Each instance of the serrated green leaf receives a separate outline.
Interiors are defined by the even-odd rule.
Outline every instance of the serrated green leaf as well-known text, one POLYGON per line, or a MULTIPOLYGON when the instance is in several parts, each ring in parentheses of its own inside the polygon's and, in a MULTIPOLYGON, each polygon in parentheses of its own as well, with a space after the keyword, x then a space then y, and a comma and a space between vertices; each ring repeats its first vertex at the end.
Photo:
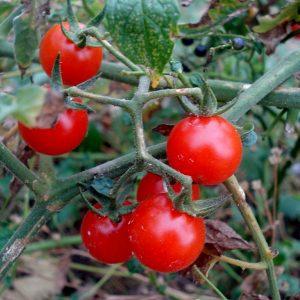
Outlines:
POLYGON ((230 195, 222 196, 224 195, 214 198, 206 199, 202 199, 197 201, 193 201, 188 205, 184 205, 184 210, 188 212, 192 212, 192 213, 197 215, 198 216, 204 217, 209 215, 213 213, 219 208, 225 204, 228 201, 232 199, 230 195))
POLYGON ((34 125, 36 118, 40 112, 43 105, 46 93, 45 89, 39 86, 32 85, 30 86, 26 86, 19 89, 16 94, 17 108, 13 115, 15 118, 28 126, 34 125))
POLYGON ((16 61, 20 68, 23 70, 27 69, 30 65, 35 55, 36 50, 38 46, 38 40, 37 29, 35 24, 33 15, 29 13, 25 12, 13 19, 13 26, 15 35, 14 42, 14 49, 16 61))
POLYGON ((106 13, 106 6, 104 6, 104 7, 100 12, 100 13, 95 16, 87 25, 87 27, 93 26, 98 27, 100 25, 104 18, 106 13))
POLYGON ((179 10, 177 1, 173 0, 167 0, 163 1, 157 0, 134 0, 130 1, 122 0, 113 0, 107 1, 106 20, 106 29, 108 30, 121 51, 130 59, 135 63, 140 64, 154 69, 161 74, 166 64, 170 59, 174 44, 170 37, 177 29, 177 24, 179 17, 179 10))
POLYGON ((285 22, 292 21, 290 20, 300 21, 300 16, 298 12, 300 8, 300 0, 298 0, 288 4, 288 5, 284 7, 276 17, 269 16, 269 15, 262 17, 258 19, 259 23, 260 24, 254 27, 253 26, 253 30, 258 33, 265 33, 271 30, 281 24, 285 22))

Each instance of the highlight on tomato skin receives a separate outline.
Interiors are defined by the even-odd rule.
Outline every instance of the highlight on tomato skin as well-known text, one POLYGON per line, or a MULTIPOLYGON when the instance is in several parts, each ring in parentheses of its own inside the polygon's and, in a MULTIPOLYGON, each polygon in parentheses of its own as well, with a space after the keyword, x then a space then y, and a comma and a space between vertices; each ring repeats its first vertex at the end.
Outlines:
MULTIPOLYGON (((154 195, 162 193, 166 193, 168 192, 162 177, 156 174, 152 173, 147 173, 141 180, 138 187, 137 192, 137 202, 141 202, 154 195)), ((192 187, 192 200, 199 200, 201 197, 201 192, 200 188, 198 184, 193 184, 192 187)), ((179 182, 172 184, 173 191, 177 193, 177 194, 181 192, 182 186, 179 182)))
MULTIPOLYGON (((45 34, 40 42, 39 55, 41 65, 48 76, 51 76, 52 71, 57 55, 60 54, 60 59, 61 73, 63 84, 70 86, 76 85, 88 80, 96 75, 101 67, 103 56, 103 51, 101 47, 93 47, 87 46, 80 48, 66 37, 62 32, 60 24, 54 24, 45 34)), ((69 29, 69 24, 64 21, 63 26, 67 29, 69 29)), ((80 24, 80 28, 85 25, 80 24)))
POLYGON ((167 141, 167 158, 171 167, 184 174, 192 177, 194 182, 204 185, 216 185, 223 182, 236 172, 242 160, 242 143, 240 135, 234 126, 227 120, 219 116, 191 116, 181 120, 175 125, 170 134, 167 141), (177 146, 180 140, 180 147, 177 146))
MULTIPOLYGON (((32 127, 28 127, 20 122, 18 124, 19 133, 28 146, 37 152, 47 155, 61 155, 70 152, 79 146, 83 140, 88 130, 88 115, 87 110, 67 108, 64 112, 60 113, 56 122, 53 127, 49 128, 32 127)), ((75 98, 74 101, 81 102, 80 99, 75 98)))
POLYGON ((140 203, 131 216, 128 226, 128 230, 133 253, 141 263, 153 270, 160 272, 176 272, 184 269, 191 265, 196 260, 203 249, 205 241, 205 224, 202 218, 193 217, 185 213, 176 210, 166 193, 155 195, 140 203))
POLYGON ((82 222, 80 231, 83 242, 89 253, 98 261, 109 264, 120 263, 126 262, 132 257, 132 253, 128 235, 128 215, 122 216, 120 223, 115 223, 108 218, 110 217, 103 217, 89 210, 84 217, 82 222))

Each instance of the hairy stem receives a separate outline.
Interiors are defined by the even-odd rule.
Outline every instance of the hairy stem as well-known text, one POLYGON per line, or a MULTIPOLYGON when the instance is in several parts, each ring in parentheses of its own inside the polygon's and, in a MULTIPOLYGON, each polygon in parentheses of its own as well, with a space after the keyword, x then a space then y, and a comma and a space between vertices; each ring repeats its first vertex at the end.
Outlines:
POLYGON ((13 155, 7 147, 2 143, 0 143, 0 163, 6 168, 24 184, 27 186, 34 192, 38 195, 41 195, 43 192, 45 187, 44 183, 40 180, 38 176, 25 166, 17 157, 13 155))
POLYGON ((266 263, 267 267, 267 273, 269 281, 272 296, 274 300, 280 300, 280 296, 277 283, 274 265, 273 260, 273 256, 260 227, 251 209, 247 203, 245 198, 245 194, 234 175, 223 183, 231 194, 232 192, 233 199, 235 203, 240 211, 246 223, 249 228, 255 242, 257 246, 262 260, 266 263))
POLYGON ((192 268, 192 271, 196 279, 200 282, 203 280, 207 283, 210 288, 220 297, 220 299, 224 300, 228 300, 228 298, 212 283, 200 270, 195 264, 192 268))

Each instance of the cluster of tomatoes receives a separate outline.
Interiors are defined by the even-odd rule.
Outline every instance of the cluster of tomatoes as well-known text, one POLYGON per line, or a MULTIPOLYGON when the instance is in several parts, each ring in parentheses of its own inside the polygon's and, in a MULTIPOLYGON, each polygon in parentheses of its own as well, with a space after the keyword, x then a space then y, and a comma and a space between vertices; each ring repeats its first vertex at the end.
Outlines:
MULTIPOLYGON (((67 39, 63 33, 59 24, 56 24, 46 32, 40 43, 39 55, 41 64, 46 73, 50 76, 57 56, 60 54, 60 63, 61 75, 63 84, 72 86, 83 82, 91 78, 96 75, 101 66, 102 58, 103 57, 102 48, 98 47, 91 47, 87 46, 80 48, 71 41, 67 39)), ((79 146, 86 134, 88 127, 88 113, 84 110, 67 108, 65 111, 59 114, 55 123, 52 127, 48 128, 36 127, 29 127, 19 122, 19 132, 23 139, 31 148, 40 153, 48 155, 59 155, 67 153, 79 146)), ((62 23, 68 29, 69 27, 68 23, 62 23)), ((82 102, 78 98, 73 101, 82 102)))
MULTIPOLYGON (((140 182, 137 192, 138 206, 132 213, 122 216, 120 222, 116 223, 107 218, 90 211, 84 217, 81 228, 81 234, 83 242, 92 256, 104 263, 119 263, 127 261, 133 254, 143 265, 160 272, 177 272, 191 265, 197 258, 203 249, 205 241, 205 225, 202 218, 192 216, 175 209, 172 202, 168 196, 167 190, 161 177, 149 172, 140 182)), ((173 128, 167 142, 167 157, 170 165, 181 173, 191 176, 194 182, 192 189, 192 200, 200 200, 200 192, 199 185, 215 185, 221 183, 233 174, 239 166, 242 156, 242 144, 240 136, 234 127, 224 118, 217 116, 204 117, 194 116, 183 119, 173 128)), ((179 193, 183 187, 178 183, 174 183, 172 187, 175 193, 179 193)))
MULTIPOLYGON (((203 219, 189 215, 174 208, 168 194, 162 178, 149 172, 140 182, 137 193, 137 200, 139 204, 134 211, 126 215, 121 216, 119 222, 113 222, 108 216, 104 217, 89 210, 82 222, 81 233, 83 241, 92 256, 105 263, 120 263, 129 260, 133 254, 145 265, 154 270, 162 272, 175 272, 186 268, 195 261, 203 249, 205 240, 205 225, 203 219)), ((192 189, 192 200, 200 200, 200 192, 199 185, 216 185, 221 183, 233 174, 239 166, 242 156, 242 145, 240 137, 235 128, 224 118, 217 116, 190 116, 180 121, 172 130, 167 143, 167 156, 170 166, 182 173, 192 177, 194 183, 192 189)), ((54 25, 44 36, 40 45, 40 62, 46 73, 50 76, 57 56, 60 53, 61 74, 64 85, 76 85, 89 79, 96 75, 101 65, 102 59, 102 49, 88 46, 80 48, 64 36, 59 25, 54 25)), ((60 155, 71 151, 79 145, 85 136, 88 126, 88 116, 86 111, 68 108, 58 116, 57 120, 51 128, 28 127, 19 122, 19 132, 28 145, 36 151, 48 155, 60 155)), ((172 185, 174 193, 180 193, 182 187, 178 182, 172 185)), ((73 101, 81 102, 80 98, 73 101)), ((68 29, 68 23, 63 25, 68 29)))

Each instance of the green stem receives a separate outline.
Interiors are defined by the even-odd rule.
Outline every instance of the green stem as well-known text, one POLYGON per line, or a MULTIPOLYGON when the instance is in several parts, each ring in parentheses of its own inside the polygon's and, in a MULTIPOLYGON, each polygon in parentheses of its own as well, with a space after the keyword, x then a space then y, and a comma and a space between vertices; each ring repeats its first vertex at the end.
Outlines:
POLYGON ((41 227, 45 224, 52 214, 46 207, 44 203, 40 204, 37 204, 32 210, 27 218, 23 222, 6 244, 5 244, 0 253, 0 279, 2 279, 14 262, 20 255, 23 251, 33 235, 37 233, 41 227))
POLYGON ((82 30, 80 34, 87 35, 93 37, 105 48, 121 62, 125 64, 127 67, 133 71, 142 71, 142 69, 130 60, 119 51, 111 45, 108 41, 104 40, 100 33, 99 32, 96 27, 89 27, 91 28, 86 28, 82 30))
POLYGON ((120 266, 120 264, 115 264, 111 266, 110 266, 107 271, 101 279, 90 289, 87 292, 80 296, 80 299, 91 299, 104 284, 112 277, 120 266))
POLYGON ((17 157, 13 155, 7 147, 2 143, 0 143, 0 163, 4 165, 12 174, 18 178, 21 182, 27 186, 34 192, 38 195, 42 195, 45 189, 44 183, 40 180, 38 176, 35 174, 22 163, 17 157))
POLYGON ((84 91, 74 86, 65 90, 65 91, 69 96, 80 97, 88 98, 89 99, 98 102, 102 104, 106 104, 127 108, 130 102, 129 100, 123 99, 118 99, 106 96, 99 95, 92 93, 84 91))
POLYGON ((140 96, 140 100, 141 104, 144 104, 154 99, 160 99, 165 97, 180 96, 189 96, 202 99, 203 97, 202 93, 200 88, 184 88, 180 89, 171 89, 161 90, 145 93, 144 94, 140 96))
POLYGON ((25 250, 25 253, 29 253, 37 251, 42 251, 65 247, 69 246, 78 245, 82 243, 82 240, 80 235, 75 235, 73 236, 65 236, 58 240, 49 240, 41 241, 29 244, 25 250))
MULTIPOLYGON (((261 105, 270 106, 276 106, 282 108, 295 108, 300 109, 300 88, 287 88, 281 87, 276 90, 276 84, 273 91, 265 93, 260 103, 261 105)), ((230 101, 240 93, 244 91, 248 90, 251 84, 241 83, 228 81, 218 80, 207 80, 208 83, 212 89, 217 98, 221 102, 226 102, 230 101)), ((134 76, 122 76, 123 67, 114 63, 107 62, 103 62, 101 69, 101 77, 108 79, 125 83, 137 86, 138 84, 138 79, 134 76)), ((165 88, 169 86, 168 82, 162 77, 158 88, 165 88)), ((245 103, 242 97, 238 97, 238 101, 245 103)), ((269 76, 274 77, 274 73, 270 73, 269 76)))
POLYGON ((274 300, 280 300, 280 296, 277 283, 274 265, 273 260, 273 256, 257 221, 251 209, 247 203, 245 198, 245 194, 234 175, 224 182, 226 187, 233 197, 233 199, 241 213, 250 231, 257 246, 262 260, 266 263, 267 267, 267 273, 269 281, 271 293, 274 300))
POLYGON ((241 93, 237 97, 237 103, 228 111, 222 115, 232 121, 236 121, 242 116, 248 112, 252 107, 258 103, 274 89, 277 87, 290 77, 296 72, 300 70, 300 51, 295 51, 285 58, 266 73, 260 78, 251 85, 251 87, 241 93))
POLYGON ((200 282, 203 280, 207 283, 210 288, 220 297, 220 299, 224 300, 228 300, 228 298, 212 283, 200 270, 195 264, 192 268, 192 271, 197 280, 200 282))

